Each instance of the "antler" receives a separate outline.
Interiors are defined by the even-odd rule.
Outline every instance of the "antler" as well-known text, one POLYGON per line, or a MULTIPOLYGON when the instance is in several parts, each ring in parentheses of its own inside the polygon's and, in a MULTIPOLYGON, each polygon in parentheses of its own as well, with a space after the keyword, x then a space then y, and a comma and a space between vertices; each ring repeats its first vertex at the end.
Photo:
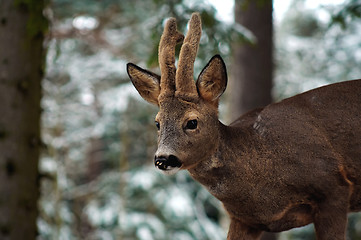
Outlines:
POLYGON ((174 94, 175 88, 176 67, 175 66, 175 46, 179 43, 183 41, 184 35, 177 31, 176 22, 176 18, 170 18, 166 23, 160 42, 159 47, 158 54, 159 62, 161 73, 161 80, 160 84, 161 90, 163 94, 168 94, 166 93, 174 94))
POLYGON ((162 95, 171 95, 175 93, 177 95, 182 95, 183 98, 192 98, 198 95, 195 83, 193 79, 194 64, 201 35, 201 19, 199 13, 193 13, 189 23, 189 29, 185 38, 177 29, 175 18, 170 18, 166 23, 159 45, 159 62, 161 73, 161 81, 160 83, 162 95), (175 46, 183 40, 184 38, 184 42, 181 48, 179 59, 178 71, 175 66, 175 46))
POLYGON ((177 92, 189 95, 197 94, 197 89, 193 77, 194 67, 193 67, 198 49, 199 44, 201 35, 201 19, 199 13, 193 13, 191 18, 189 22, 189 29, 186 36, 180 52, 179 60, 178 69, 176 73, 176 86, 177 92))

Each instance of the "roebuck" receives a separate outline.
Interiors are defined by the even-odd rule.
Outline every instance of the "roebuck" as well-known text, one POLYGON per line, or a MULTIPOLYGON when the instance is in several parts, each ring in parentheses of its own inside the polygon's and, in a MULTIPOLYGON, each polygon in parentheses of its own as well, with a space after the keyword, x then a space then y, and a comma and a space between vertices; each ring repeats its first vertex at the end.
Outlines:
POLYGON ((130 63, 126 66, 128 73, 134 85, 142 97, 150 103, 158 105, 160 109, 156 117, 156 124, 158 128, 158 148, 155 155, 155 165, 165 173, 174 173, 180 169, 187 169, 191 176, 202 184, 217 198, 222 202, 231 219, 228 235, 228 239, 258 239, 263 231, 277 232, 306 225, 313 222, 319 240, 344 240, 348 212, 361 210, 361 80, 356 80, 334 84, 309 91, 243 115, 229 126, 223 125, 218 119, 218 106, 219 98, 226 88, 227 78, 225 64, 219 55, 214 56, 200 74, 196 83, 193 79, 193 66, 197 51, 201 34, 201 22, 199 14, 193 14, 189 24, 189 30, 184 40, 179 57, 178 70, 175 66, 175 46, 183 41, 183 35, 177 31, 175 19, 171 18, 166 23, 159 47, 159 61, 161 77, 130 63))

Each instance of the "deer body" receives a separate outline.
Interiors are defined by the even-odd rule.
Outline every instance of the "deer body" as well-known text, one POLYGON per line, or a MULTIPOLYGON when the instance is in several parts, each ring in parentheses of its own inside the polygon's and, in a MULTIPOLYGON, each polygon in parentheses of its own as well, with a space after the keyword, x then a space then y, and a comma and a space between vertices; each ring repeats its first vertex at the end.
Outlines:
POLYGON ((223 125, 218 119, 218 101, 226 86, 227 79, 225 65, 219 56, 213 57, 201 73, 195 85, 193 78, 193 64, 200 37, 200 17, 194 13, 190 22, 190 29, 185 39, 181 50, 178 70, 174 66, 174 46, 184 38, 177 32, 174 19, 170 19, 166 24, 159 48, 159 58, 161 70, 160 76, 128 63, 128 74, 141 96, 148 101, 159 106, 160 110, 156 118, 158 130, 158 149, 155 155, 155 165, 165 173, 173 173, 180 169, 187 169, 193 178, 206 187, 210 193, 220 200, 232 219, 227 239, 258 239, 263 231, 277 232, 314 223, 319 240, 331 239, 344 240, 347 221, 347 212, 361 210, 361 80, 357 80, 335 84, 313 90, 250 112, 242 116, 229 126, 223 125))
MULTIPOLYGON (((223 202, 224 206, 231 216, 249 226, 267 231, 282 231, 292 228, 306 225, 314 221, 313 217, 319 210, 319 203, 331 200, 344 207, 349 207, 340 218, 346 218, 347 211, 361 211, 361 146, 360 142, 361 134, 361 109, 351 106, 361 106, 361 80, 331 85, 302 94, 251 112, 241 117, 228 127, 219 123, 220 135, 218 147, 210 157, 208 161, 201 161, 200 166, 189 171, 194 178, 208 188, 213 195, 223 202), (335 109, 331 113, 328 109, 335 109)), ((335 206, 330 203, 328 211, 333 211, 335 206)))

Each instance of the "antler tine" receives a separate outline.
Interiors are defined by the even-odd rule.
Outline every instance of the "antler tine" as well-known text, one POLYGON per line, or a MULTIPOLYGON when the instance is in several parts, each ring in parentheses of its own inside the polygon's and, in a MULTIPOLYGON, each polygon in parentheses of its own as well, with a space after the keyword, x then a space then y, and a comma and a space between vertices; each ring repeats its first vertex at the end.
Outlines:
POLYGON ((166 23, 160 42, 158 52, 159 62, 161 73, 161 81, 160 85, 161 87, 161 91, 166 92, 170 91, 170 93, 174 93, 175 89, 175 77, 176 73, 175 60, 175 46, 179 43, 183 41, 184 35, 177 31, 176 20, 175 18, 170 18, 166 23))
POLYGON ((177 91, 184 93, 193 94, 197 94, 196 86, 194 82, 193 75, 194 67, 193 67, 198 49, 199 42, 201 37, 201 19, 199 13, 193 13, 191 18, 189 22, 189 29, 186 36, 180 52, 179 60, 178 69, 176 73, 176 87, 177 91))

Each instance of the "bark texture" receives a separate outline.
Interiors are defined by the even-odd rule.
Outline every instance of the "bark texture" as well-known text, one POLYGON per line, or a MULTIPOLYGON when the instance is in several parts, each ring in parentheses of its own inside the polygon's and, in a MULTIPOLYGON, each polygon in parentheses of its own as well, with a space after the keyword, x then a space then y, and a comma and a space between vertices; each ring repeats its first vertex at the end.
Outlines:
POLYGON ((37 234, 36 220, 38 215, 37 204, 39 193, 39 178, 38 167, 39 151, 41 143, 40 136, 40 119, 41 109, 40 105, 41 95, 41 80, 43 76, 44 58, 43 40, 47 23, 42 13, 44 5, 43 0, 0 0, 0 7, 0 125, 0 239, 35 239, 37 234))
POLYGON ((242 44, 237 43, 234 47, 234 57, 232 69, 231 87, 230 100, 231 100, 230 107, 231 121, 237 118, 242 114, 252 109, 264 106, 272 102, 271 94, 273 71, 273 37, 272 0, 235 0, 235 18, 236 22, 242 25, 252 32, 256 38, 256 42, 254 45, 246 43, 242 44))

